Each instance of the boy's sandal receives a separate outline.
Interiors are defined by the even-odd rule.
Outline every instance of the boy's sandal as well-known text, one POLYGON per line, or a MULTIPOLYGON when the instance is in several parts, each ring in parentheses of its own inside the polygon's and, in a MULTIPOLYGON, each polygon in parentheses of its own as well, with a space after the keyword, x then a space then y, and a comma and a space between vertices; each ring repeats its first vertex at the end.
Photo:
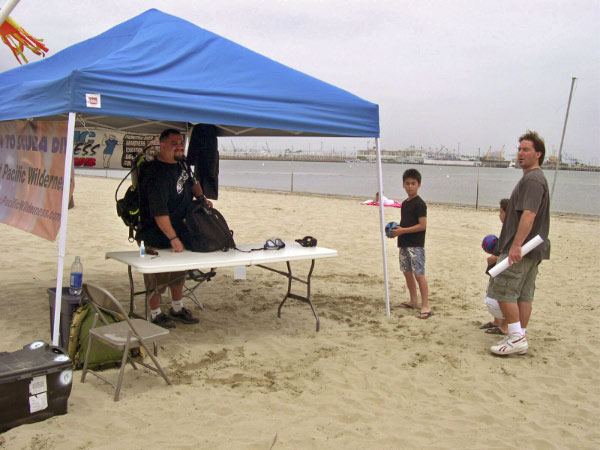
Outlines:
POLYGON ((479 328, 482 329, 489 329, 497 327, 491 322, 487 322, 486 324, 480 326, 479 328))
POLYGON ((395 306, 398 308, 411 309, 416 309, 419 307, 416 307, 407 302, 403 302, 395 306))
POLYGON ((492 328, 486 329, 485 332, 486 334, 503 335, 507 335, 498 327, 494 327, 492 328))

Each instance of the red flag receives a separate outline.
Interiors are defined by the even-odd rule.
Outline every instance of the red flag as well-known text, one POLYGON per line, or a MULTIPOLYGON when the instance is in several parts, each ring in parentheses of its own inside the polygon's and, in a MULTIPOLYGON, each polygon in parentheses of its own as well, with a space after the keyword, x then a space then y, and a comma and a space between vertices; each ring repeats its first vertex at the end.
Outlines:
POLYGON ((43 39, 37 39, 31 35, 21 27, 12 19, 8 17, 5 22, 0 25, 0 38, 11 50, 20 64, 27 63, 28 61, 23 52, 26 47, 35 54, 44 56, 50 50, 42 43, 43 39))

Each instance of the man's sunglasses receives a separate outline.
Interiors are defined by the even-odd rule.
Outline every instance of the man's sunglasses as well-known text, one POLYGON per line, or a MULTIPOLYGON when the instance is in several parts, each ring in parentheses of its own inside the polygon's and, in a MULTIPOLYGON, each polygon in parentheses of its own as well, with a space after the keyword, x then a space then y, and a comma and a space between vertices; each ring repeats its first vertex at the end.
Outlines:
POLYGON ((266 241, 264 247, 265 250, 278 250, 284 248, 285 248, 285 243, 279 238, 271 238, 266 241))

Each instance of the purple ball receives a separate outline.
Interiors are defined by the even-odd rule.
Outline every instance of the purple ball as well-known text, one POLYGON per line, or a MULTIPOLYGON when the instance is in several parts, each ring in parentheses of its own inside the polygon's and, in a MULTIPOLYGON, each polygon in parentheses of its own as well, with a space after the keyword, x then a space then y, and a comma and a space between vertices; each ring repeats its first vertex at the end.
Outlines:
POLYGON ((498 237, 495 235, 492 234, 485 236, 482 242, 482 247, 484 251, 491 254, 493 251, 498 241, 498 237))

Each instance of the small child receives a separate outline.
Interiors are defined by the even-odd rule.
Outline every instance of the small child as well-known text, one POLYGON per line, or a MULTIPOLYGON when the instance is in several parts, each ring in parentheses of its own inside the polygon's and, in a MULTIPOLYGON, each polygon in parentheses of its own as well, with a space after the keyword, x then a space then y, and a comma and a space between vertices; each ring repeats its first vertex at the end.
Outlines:
MULTIPOLYGON (((391 200, 386 197, 384 196, 386 195, 382 195, 381 198, 385 207, 386 206, 392 205, 394 204, 394 200, 391 200)), ((375 203, 379 203, 380 195, 379 197, 379 192, 376 192, 373 202, 375 203)))
MULTIPOLYGON (((503 225, 505 219, 508 205, 509 199, 505 198, 500 200, 499 219, 503 225)), ((491 255, 487 259, 488 266, 486 270, 486 274, 489 274, 489 270, 494 267, 497 262, 500 253, 494 248, 491 255)))
MULTIPOLYGON (((494 317, 492 322, 488 322, 480 327, 480 329, 485 329, 485 332, 489 334, 498 334, 503 335, 507 334, 508 330, 504 319, 493 316, 494 317)), ((497 262, 500 252, 495 248, 494 248, 491 255, 487 259, 487 265, 486 274, 489 274, 489 270, 494 267, 497 262)), ((503 224, 506 216, 509 199, 505 198, 500 201, 499 219, 503 224)))
POLYGON ((425 239, 427 219, 427 204, 417 195, 421 184, 421 174, 415 169, 407 169, 403 175, 403 185, 408 197, 402 204, 400 225, 390 229, 390 237, 398 237, 399 257, 400 267, 405 277, 410 296, 410 301, 401 303, 398 307, 412 309, 419 309, 417 290, 417 283, 421 296, 419 319, 427 319, 434 314, 428 302, 428 287, 425 275, 425 239))

